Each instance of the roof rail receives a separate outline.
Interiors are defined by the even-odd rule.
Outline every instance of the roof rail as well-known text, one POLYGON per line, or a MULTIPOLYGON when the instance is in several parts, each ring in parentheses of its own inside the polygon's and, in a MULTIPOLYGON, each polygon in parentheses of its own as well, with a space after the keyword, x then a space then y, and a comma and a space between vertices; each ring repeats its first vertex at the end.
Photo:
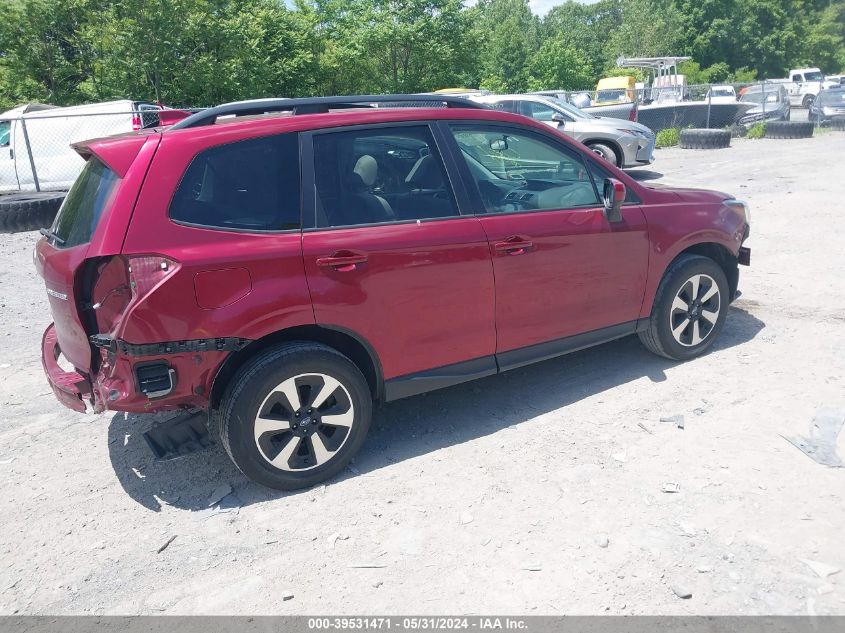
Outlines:
POLYGON ((170 129, 182 129, 210 125, 216 122, 217 118, 224 116, 245 116, 288 111, 295 115, 301 114, 324 113, 332 109, 402 106, 408 107, 417 106, 440 105, 453 108, 467 108, 486 109, 484 105, 473 102, 466 98, 452 95, 407 94, 399 95, 363 95, 299 98, 278 98, 250 100, 230 103, 200 111, 174 124, 170 129))

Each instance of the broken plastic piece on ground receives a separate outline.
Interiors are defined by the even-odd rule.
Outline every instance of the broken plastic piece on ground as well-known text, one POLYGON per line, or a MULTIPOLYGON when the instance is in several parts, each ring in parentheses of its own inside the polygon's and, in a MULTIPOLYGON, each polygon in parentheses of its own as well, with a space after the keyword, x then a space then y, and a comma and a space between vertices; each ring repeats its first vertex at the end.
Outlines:
POLYGON ((205 421, 206 414, 202 412, 195 412, 171 419, 161 424, 154 426, 143 434, 148 445, 158 460, 172 460, 208 448, 215 444, 210 438, 205 421))
POLYGON ((809 457, 818 463, 826 466, 842 468, 845 464, 836 451, 838 436, 845 422, 845 409, 822 408, 817 411, 811 423, 809 431, 809 437, 798 436, 793 438, 781 436, 809 457))
POLYGON ((662 492, 667 493, 680 493, 680 484, 673 482, 666 482, 662 487, 662 492))

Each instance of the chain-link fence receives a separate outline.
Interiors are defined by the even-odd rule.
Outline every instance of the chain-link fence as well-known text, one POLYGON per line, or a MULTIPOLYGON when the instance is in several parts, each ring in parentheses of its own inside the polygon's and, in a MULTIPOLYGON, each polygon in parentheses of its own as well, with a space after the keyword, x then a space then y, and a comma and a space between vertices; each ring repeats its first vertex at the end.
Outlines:
POLYGON ((682 82, 655 87, 625 88, 616 90, 544 91, 544 94, 557 96, 593 115, 631 120, 636 120, 656 132, 668 128, 690 128, 731 129, 741 134, 755 124, 772 121, 793 120, 811 121, 817 126, 829 123, 833 108, 818 107, 817 97, 823 94, 822 102, 829 97, 821 83, 813 82, 798 83, 768 82, 688 85, 682 82))
POLYGON ((75 143, 155 126, 159 124, 158 108, 150 106, 145 108, 98 112, 95 107, 87 106, 94 111, 72 113, 58 109, 42 109, 30 107, 0 116, 0 193, 40 191, 63 191, 69 189, 84 165, 84 161, 71 146, 75 143))

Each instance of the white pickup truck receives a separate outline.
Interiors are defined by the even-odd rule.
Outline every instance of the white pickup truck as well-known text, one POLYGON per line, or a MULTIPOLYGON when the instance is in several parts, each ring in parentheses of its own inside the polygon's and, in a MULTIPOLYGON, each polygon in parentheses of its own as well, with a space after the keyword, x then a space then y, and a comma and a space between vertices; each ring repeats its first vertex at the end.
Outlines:
POLYGON ((772 80, 772 83, 779 83, 785 85, 790 101, 790 105, 809 108, 817 96, 820 90, 838 86, 837 82, 827 80, 819 68, 801 68, 791 70, 787 79, 772 80))

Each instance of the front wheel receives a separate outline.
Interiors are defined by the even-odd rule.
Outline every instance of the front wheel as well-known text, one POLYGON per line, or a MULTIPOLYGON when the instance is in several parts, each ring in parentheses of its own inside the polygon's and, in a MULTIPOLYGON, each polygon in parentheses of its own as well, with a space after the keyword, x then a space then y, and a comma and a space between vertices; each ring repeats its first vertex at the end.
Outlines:
POLYGON ((223 445, 233 462, 247 477, 270 488, 290 490, 311 486, 338 474, 359 450, 368 431, 372 409, 372 400, 367 383, 360 371, 349 359, 331 348, 315 343, 295 342, 278 346, 257 355, 242 367, 232 381, 216 414, 218 431, 223 445))
POLYGON ((641 341, 653 353, 675 360, 688 360, 703 354, 714 342, 724 324, 729 302, 729 290, 727 280, 721 267, 711 259, 696 255, 682 255, 669 267, 658 289, 647 329, 639 334, 641 341))
POLYGON ((802 105, 805 108, 809 110, 812 106, 815 99, 813 95, 808 94, 803 98, 802 105))
POLYGON ((621 161, 615 150, 610 146, 603 143, 590 143, 588 146, 593 152, 608 162, 618 167, 621 167, 621 161))

